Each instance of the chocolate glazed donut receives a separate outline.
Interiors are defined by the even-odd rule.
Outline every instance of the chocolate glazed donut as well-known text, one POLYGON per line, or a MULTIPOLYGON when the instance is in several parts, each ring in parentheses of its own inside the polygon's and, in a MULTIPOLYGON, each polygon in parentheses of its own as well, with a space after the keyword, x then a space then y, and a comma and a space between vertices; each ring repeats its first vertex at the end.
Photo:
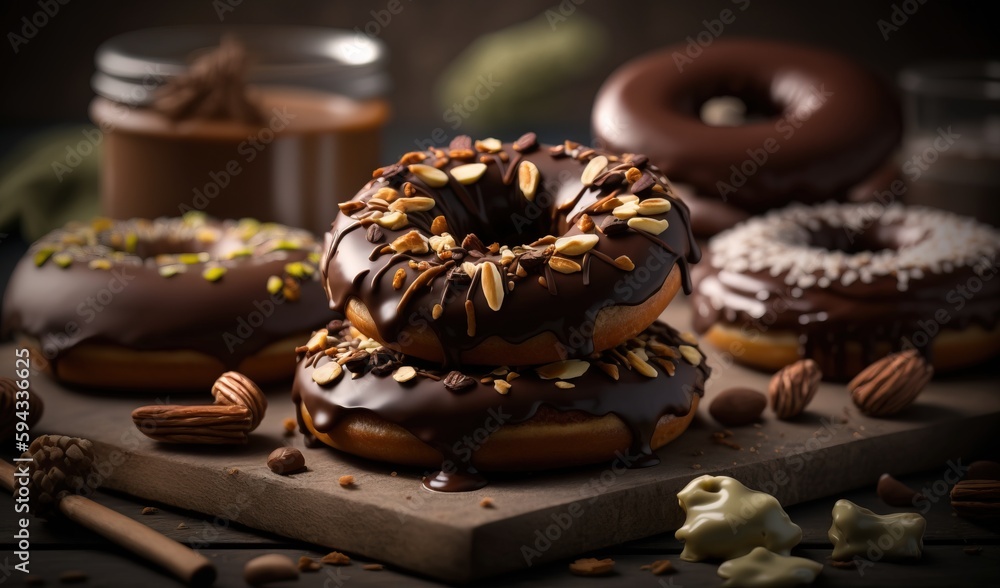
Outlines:
POLYGON ((446 491, 473 490, 487 483, 481 471, 533 471, 624 459, 626 467, 650 466, 660 461, 652 452, 680 435, 691 422, 711 371, 693 340, 663 323, 655 323, 627 343, 584 360, 570 360, 542 366, 464 366, 461 371, 442 370, 440 365, 407 357, 384 348, 341 321, 334 321, 299 348, 300 360, 293 389, 300 428, 309 446, 328 445, 366 458, 438 470, 423 480, 428 488, 446 491))
POLYGON ((327 237, 327 250, 321 265, 331 307, 344 312, 358 330, 391 348, 426 360, 460 364, 534 364, 587 355, 619 344, 652 323, 682 285, 689 292, 688 265, 701 257, 691 234, 686 206, 670 192, 665 178, 640 155, 603 154, 571 142, 556 146, 541 146, 531 132, 512 144, 458 137, 448 150, 407 153, 400 162, 375 171, 375 178, 351 201, 344 204, 327 237))
POLYGON ((718 39, 694 59, 677 64, 674 57, 685 49, 678 45, 637 58, 617 70, 603 85, 596 99, 592 117, 594 133, 607 149, 643 152, 675 182, 687 183, 704 199, 715 199, 753 214, 794 201, 812 203, 833 199, 844 200, 853 186, 877 174, 901 137, 901 114, 891 88, 861 67, 838 55, 800 45, 768 41, 718 39), (709 126, 698 115, 708 100, 723 96, 738 97, 747 107, 747 120, 735 126, 709 126))
POLYGON ((847 380, 887 353, 914 347, 929 359, 938 373, 974 365, 1000 353, 1000 279, 997 275, 997 256, 1000 251, 1000 232, 973 220, 930 208, 830 203, 808 207, 795 205, 754 218, 711 239, 706 262, 696 268, 696 288, 693 298, 695 327, 709 343, 731 354, 735 360, 772 372, 805 356, 818 362, 826 379, 847 380))

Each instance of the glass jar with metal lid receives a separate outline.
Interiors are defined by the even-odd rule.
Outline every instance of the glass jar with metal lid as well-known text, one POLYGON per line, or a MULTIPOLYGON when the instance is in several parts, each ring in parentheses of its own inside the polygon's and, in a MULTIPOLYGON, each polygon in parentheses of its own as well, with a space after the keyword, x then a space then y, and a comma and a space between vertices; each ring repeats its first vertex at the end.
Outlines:
POLYGON ((378 40, 349 31, 312 27, 258 26, 187 26, 140 30, 112 38, 98 48, 92 85, 96 95, 89 112, 105 136, 101 194, 104 213, 114 218, 173 216, 195 209, 220 218, 253 217, 324 232, 337 213, 337 203, 354 195, 379 164, 381 130, 389 116, 385 48, 378 40))

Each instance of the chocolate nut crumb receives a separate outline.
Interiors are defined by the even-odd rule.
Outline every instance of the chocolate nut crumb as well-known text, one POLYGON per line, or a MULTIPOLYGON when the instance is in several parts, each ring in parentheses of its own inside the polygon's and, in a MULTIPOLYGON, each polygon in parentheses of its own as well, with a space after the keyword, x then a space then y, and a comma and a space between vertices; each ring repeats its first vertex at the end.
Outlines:
POLYGON ((301 556, 298 561, 297 566, 300 572, 314 572, 319 571, 322 567, 320 563, 306 556, 301 556))
POLYGON ((384 565, 375 563, 373 564, 366 564, 362 566, 362 569, 366 571, 380 571, 384 570, 384 565))
POLYGON ((569 570, 572 574, 580 576, 597 576, 606 575, 612 572, 615 564, 614 560, 607 558, 599 560, 595 558, 583 558, 575 561, 569 565, 569 570))
POLYGON ((320 559, 321 563, 329 565, 342 566, 350 565, 351 561, 350 557, 340 552, 332 551, 320 559))
POLYGON ((178 530, 183 530, 188 529, 188 527, 185 523, 181 522, 183 523, 179 523, 176 528, 178 530))
POLYGON ((354 485, 355 481, 353 475, 342 475, 338 480, 339 485, 342 487, 350 487, 354 485))
POLYGON ((283 428, 285 436, 293 436, 297 428, 297 423, 295 419, 290 417, 283 420, 283 428))
POLYGON ((492 498, 488 497, 485 497, 480 501, 479 506, 483 508, 495 508, 495 504, 492 498))
POLYGON ((159 512, 158 508, 154 507, 143 507, 141 510, 141 515, 154 515, 159 513, 159 512))
POLYGON ((651 563, 650 570, 653 575, 661 575, 671 573, 676 573, 677 569, 673 567, 672 563, 668 560, 658 560, 651 563))

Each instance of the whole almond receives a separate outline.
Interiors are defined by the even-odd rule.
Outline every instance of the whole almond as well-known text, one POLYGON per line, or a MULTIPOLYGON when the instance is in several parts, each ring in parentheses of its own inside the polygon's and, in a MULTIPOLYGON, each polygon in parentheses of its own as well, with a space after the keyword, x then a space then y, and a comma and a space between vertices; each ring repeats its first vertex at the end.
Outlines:
POLYGON ((775 373, 770 382, 768 393, 773 411, 779 419, 789 419, 801 414, 814 397, 822 378, 822 374, 817 363, 810 359, 802 359, 787 366, 775 373))
POLYGON ((505 294, 505 284, 499 270, 494 263, 482 263, 481 286, 488 304, 491 309, 498 312, 502 306, 505 294))
POLYGON ((882 417, 893 415, 910 405, 923 389, 933 376, 933 367, 915 350, 911 349, 884 357, 866 368, 848 383, 847 387, 856 406, 863 412, 871 416, 882 417))
POLYGON ((717 421, 726 426, 740 426, 750 424, 757 421, 767 405, 767 397, 762 393, 754 389, 743 387, 734 387, 725 390, 716 395, 709 406, 709 413, 717 421))
POLYGON ((299 571, 295 563, 289 557, 279 554, 268 554, 249 560, 244 567, 244 579, 248 584, 256 586, 268 583, 286 580, 297 580, 299 576, 299 571))
POLYGON ((606 156, 600 155, 589 161, 581 175, 581 183, 585 186, 591 186, 599 175, 607 169, 608 161, 606 156))
MULTIPOLYGON (((250 411, 252 420, 250 431, 255 430, 263 419, 268 406, 266 397, 257 385, 248 377, 238 372, 230 371, 221 375, 213 385, 212 392, 216 405, 233 405, 246 407, 250 411)), ((316 333, 321 336, 325 344, 326 338, 326 329, 321 329, 316 333)), ((315 344, 318 348, 320 344, 315 344)))

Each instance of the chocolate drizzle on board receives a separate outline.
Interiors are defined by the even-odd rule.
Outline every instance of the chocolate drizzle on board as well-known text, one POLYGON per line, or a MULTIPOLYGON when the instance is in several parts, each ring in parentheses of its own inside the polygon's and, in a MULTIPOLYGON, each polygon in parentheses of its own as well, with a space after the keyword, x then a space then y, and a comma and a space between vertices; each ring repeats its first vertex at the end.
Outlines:
POLYGON ((663 323, 655 323, 628 343, 580 361, 587 371, 576 377, 542 379, 559 372, 558 366, 498 367, 471 366, 448 372, 437 365, 406 357, 381 347, 377 342, 352 332, 348 324, 334 320, 321 336, 311 338, 312 346, 302 346, 292 394, 293 401, 309 413, 311 430, 298 410, 299 425, 310 447, 321 444, 311 432, 330 433, 347 414, 368 412, 401 427, 437 451, 440 469, 428 474, 423 485, 438 491, 464 491, 482 487, 487 480, 477 468, 477 448, 489 444, 488 436, 500 428, 514 426, 535 417, 556 414, 572 422, 575 414, 598 417, 613 413, 625 423, 632 435, 627 457, 633 468, 659 463, 649 444, 658 421, 665 415, 683 416, 689 413, 694 395, 700 396, 711 370, 702 359, 694 366, 678 349, 683 345, 693 345, 690 335, 683 335, 663 323), (343 364, 343 372, 334 380, 321 385, 313 379, 316 371, 332 361, 343 364), (406 366, 415 368, 416 376, 405 382, 396 382, 390 374, 406 366), (496 379, 511 385, 505 394, 498 391, 496 379))
POLYGON ((495 336, 514 344, 550 332, 560 344, 562 357, 585 357, 593 352, 593 324, 603 307, 640 305, 658 292, 675 263, 679 266, 685 291, 691 292, 689 266, 701 257, 691 232, 688 208, 673 193, 665 178, 640 155, 603 154, 571 142, 551 148, 523 138, 511 145, 489 140, 473 142, 462 136, 448 149, 406 153, 398 163, 376 170, 373 179, 347 204, 333 223, 322 263, 323 278, 332 309, 344 312, 354 297, 366 305, 383 340, 403 352, 412 353, 403 331, 431 329, 440 343, 448 366, 460 366, 462 353, 495 336), (610 195, 618 205, 655 198, 668 200, 671 209, 648 217, 669 223, 658 236, 628 224, 611 235, 598 228, 620 210, 606 204, 610 195), (567 255, 552 250, 556 237, 585 234, 574 222, 586 212, 594 221, 589 233, 600 237, 591 254, 567 255), (499 268, 502 303, 494 310, 484 294, 480 271, 488 262, 499 268), (469 283, 448 279, 449 272, 441 272, 415 289, 407 288, 423 271, 450 262, 470 272, 469 283), (463 247, 434 248, 432 229, 438 217, 446 221, 449 235, 463 247), (477 163, 486 164, 485 172, 474 182, 462 183, 453 175, 456 167, 477 163), (592 159, 606 156, 607 165, 586 186, 580 176, 592 159), (415 229, 428 244, 408 249, 397 243, 415 229), (385 240, 373 244, 366 238, 368 226, 379 225, 385 240), (395 290, 390 283, 400 267, 405 271, 404 288, 395 290), (432 198, 431 208, 408 207, 407 200, 432 198), (569 260, 562 271, 553 271, 552 257, 569 260), (543 256, 540 263, 520 264, 524 255, 543 256), (481 249, 464 246, 472 235, 485 246, 481 249), (536 168, 537 180, 524 172, 536 168))

